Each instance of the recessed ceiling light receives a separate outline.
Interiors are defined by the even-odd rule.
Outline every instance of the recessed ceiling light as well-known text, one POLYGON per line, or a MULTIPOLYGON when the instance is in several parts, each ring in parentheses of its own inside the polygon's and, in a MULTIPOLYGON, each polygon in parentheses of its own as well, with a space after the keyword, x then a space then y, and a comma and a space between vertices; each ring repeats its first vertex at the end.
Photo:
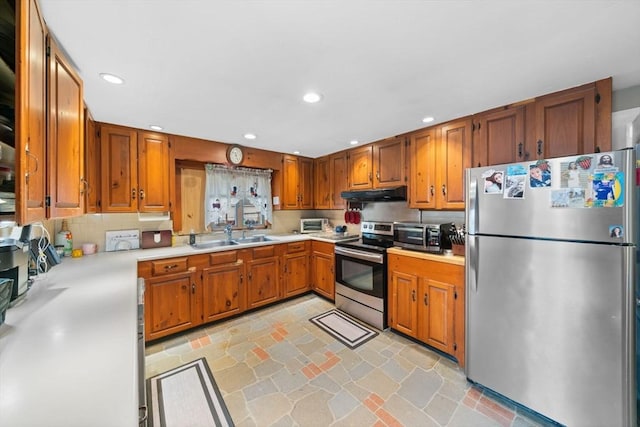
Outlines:
POLYGON ((149 125, 150 129, 154 130, 159 131, 163 130, 163 127, 158 125, 149 125))
POLYGON ((102 78, 106 81, 113 84, 123 84, 124 80, 121 78, 115 75, 107 73, 101 73, 100 76, 102 78))
POLYGON ((296 150, 297 151, 293 151, 293 154, 297 155, 300 154, 300 151, 296 150))
POLYGON ((315 103, 319 102, 322 98, 320 94, 313 92, 308 92, 310 93, 306 93, 303 97, 303 100, 308 103, 315 103))
POLYGON ((356 145, 360 142, 356 140, 355 140, 351 140, 350 143, 350 145, 356 145))
POLYGON ((434 117, 430 116, 428 116, 424 118, 421 120, 425 123, 429 123, 434 121, 435 120, 434 117))
POLYGON ((250 140, 254 140, 258 137, 255 134, 251 133, 246 133, 245 135, 244 133, 244 138, 250 140))

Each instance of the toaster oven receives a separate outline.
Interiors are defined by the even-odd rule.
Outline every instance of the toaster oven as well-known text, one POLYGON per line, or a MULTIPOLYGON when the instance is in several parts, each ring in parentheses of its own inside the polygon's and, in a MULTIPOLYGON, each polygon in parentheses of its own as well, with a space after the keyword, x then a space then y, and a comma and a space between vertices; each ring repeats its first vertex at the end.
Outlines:
POLYGON ((315 233, 324 232, 326 227, 328 227, 329 222, 327 218, 309 218, 305 219, 300 219, 300 233, 315 233))

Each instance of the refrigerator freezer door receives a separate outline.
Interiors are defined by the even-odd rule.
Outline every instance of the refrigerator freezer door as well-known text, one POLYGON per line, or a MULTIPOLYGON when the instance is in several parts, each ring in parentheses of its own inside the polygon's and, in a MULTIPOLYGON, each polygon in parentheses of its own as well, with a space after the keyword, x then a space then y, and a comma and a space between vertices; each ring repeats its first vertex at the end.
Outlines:
POLYGON ((547 160, 550 173, 550 187, 531 187, 530 169, 537 162, 528 162, 471 169, 467 170, 466 221, 467 231, 471 234, 518 236, 567 240, 608 242, 617 244, 624 243, 636 244, 636 212, 634 204, 636 187, 635 178, 634 150, 623 150, 609 153, 592 154, 593 162, 589 170, 580 169, 579 188, 569 195, 567 165, 577 160, 580 156, 551 159, 547 160), (590 195, 594 196, 598 172, 603 170, 617 171, 616 190, 620 191, 622 207, 586 207, 584 201, 590 195), (524 191, 521 197, 505 197, 506 190, 499 192, 491 192, 495 189, 488 187, 491 171, 503 172, 504 187, 510 170, 526 174, 518 176, 523 182, 524 191), (608 169, 597 169, 596 159, 607 154, 614 159, 614 166, 608 169), (572 204, 567 206, 556 201, 560 194, 572 199, 572 204), (623 232, 621 237, 612 235, 612 231, 618 225, 623 232), (573 196, 573 194, 585 194, 582 198, 573 196))
POLYGON ((625 301, 634 301, 635 247, 631 247, 486 236, 470 236, 467 255, 474 268, 467 269, 466 364, 465 370, 468 378, 565 425, 579 426, 630 425, 629 417, 633 414, 635 423, 635 366, 634 349, 629 348, 630 334, 633 330, 633 306, 625 301))

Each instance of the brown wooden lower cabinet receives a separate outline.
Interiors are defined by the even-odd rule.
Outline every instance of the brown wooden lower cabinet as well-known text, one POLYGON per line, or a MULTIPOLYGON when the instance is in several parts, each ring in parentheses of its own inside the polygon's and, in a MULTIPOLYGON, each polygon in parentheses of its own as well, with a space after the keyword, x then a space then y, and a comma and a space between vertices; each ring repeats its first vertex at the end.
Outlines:
POLYGON ((388 257, 389 314, 388 323, 392 329, 419 340, 443 352, 454 356, 461 366, 464 366, 464 266, 390 253, 388 257))
POLYGON ((283 248, 282 261, 282 267, 283 297, 286 298, 307 292, 310 288, 310 265, 309 258, 311 245, 311 241, 302 241, 279 245, 283 248))
POLYGON ((203 269, 202 276, 203 317, 205 322, 209 322, 221 319, 236 314, 240 313, 245 310, 245 288, 243 284, 244 276, 243 278, 244 266, 242 260, 238 260, 233 262, 209 267, 203 269))
MULTIPOLYGON (((195 269, 184 269, 184 271, 172 272, 170 267, 169 272, 160 271, 154 274, 142 275, 145 279, 145 339, 151 340, 193 328, 201 323, 198 307, 197 292, 197 277, 195 269)), ((159 262, 148 262, 141 268, 150 272, 154 271, 153 264, 159 262)), ((172 266, 177 264, 171 263, 165 266, 172 266)))
POLYGON ((313 290, 317 293, 331 300, 335 300, 335 277, 334 272, 335 265, 334 244, 320 241, 311 241, 311 262, 312 266, 311 271, 311 285, 313 290))

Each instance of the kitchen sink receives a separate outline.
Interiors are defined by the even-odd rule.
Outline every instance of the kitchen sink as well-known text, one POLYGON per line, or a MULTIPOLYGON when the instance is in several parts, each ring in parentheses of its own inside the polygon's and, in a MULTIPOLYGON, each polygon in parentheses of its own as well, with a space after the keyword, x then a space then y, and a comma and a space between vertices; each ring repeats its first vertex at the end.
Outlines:
POLYGON ((239 244, 235 241, 223 240, 210 240, 212 241, 207 241, 199 242, 193 245, 192 246, 197 249, 203 249, 219 247, 236 245, 239 244))
POLYGON ((235 239, 233 241, 239 244, 248 243, 255 243, 260 242, 271 241, 273 240, 264 235, 256 235, 254 236, 247 237, 243 238, 235 239))

